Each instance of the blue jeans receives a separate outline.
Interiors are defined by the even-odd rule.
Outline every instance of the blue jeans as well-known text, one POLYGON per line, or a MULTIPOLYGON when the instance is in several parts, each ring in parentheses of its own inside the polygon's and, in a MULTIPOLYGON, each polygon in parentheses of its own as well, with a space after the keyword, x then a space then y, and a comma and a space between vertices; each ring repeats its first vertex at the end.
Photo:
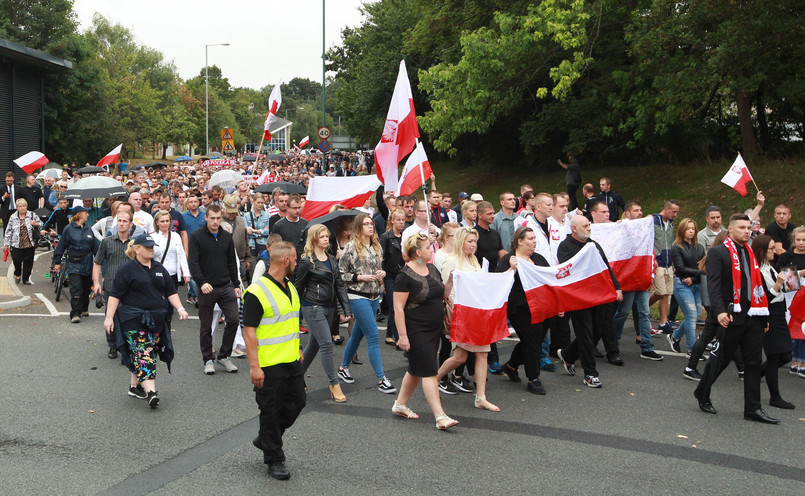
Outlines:
POLYGON ((800 367, 805 368, 802 364, 803 361, 805 361, 805 340, 799 339, 792 339, 793 361, 797 361, 801 363, 800 367))
POLYGON ((355 319, 355 323, 350 337, 346 345, 341 365, 342 368, 347 368, 357 350, 361 340, 366 336, 367 350, 368 357, 379 382, 385 375, 383 367, 382 358, 379 349, 379 344, 378 329, 375 318, 380 299, 369 300, 364 298, 350 300, 351 309, 355 319))
POLYGON ((196 298, 198 294, 198 287, 194 279, 191 278, 191 279, 188 285, 188 298, 196 298))
POLYGON ((700 288, 700 284, 693 284, 689 286, 682 282, 681 278, 674 276, 674 294, 685 317, 673 334, 674 340, 680 340, 684 332, 688 352, 691 352, 695 341, 695 330, 700 311, 701 299, 700 288))
POLYGON ((623 300, 619 303, 618 308, 614 316, 614 325, 617 339, 620 340, 625 322, 633 306, 636 304, 637 310, 637 314, 638 330, 641 338, 640 347, 642 352, 649 352, 655 350, 651 338, 651 327, 649 311, 649 307, 650 291, 629 291, 623 293, 623 300))
POLYGON ((544 360, 549 360, 549 356, 550 346, 551 342, 549 333, 546 333, 542 345, 541 354, 541 358, 544 362, 544 360))

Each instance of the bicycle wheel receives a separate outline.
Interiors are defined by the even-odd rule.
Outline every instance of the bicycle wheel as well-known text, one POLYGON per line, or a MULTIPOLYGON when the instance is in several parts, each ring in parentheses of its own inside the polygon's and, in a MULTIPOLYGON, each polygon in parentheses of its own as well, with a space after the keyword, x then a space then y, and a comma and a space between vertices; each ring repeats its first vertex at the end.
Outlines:
POLYGON ((62 266, 59 272, 56 284, 55 293, 55 301, 59 301, 64 285, 67 276, 67 272, 64 266, 62 266))

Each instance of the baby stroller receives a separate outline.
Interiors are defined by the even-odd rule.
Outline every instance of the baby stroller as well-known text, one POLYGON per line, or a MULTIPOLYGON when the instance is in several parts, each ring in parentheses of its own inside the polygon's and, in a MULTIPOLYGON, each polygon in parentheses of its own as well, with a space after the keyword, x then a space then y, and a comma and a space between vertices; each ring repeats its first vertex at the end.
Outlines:
MULTIPOLYGON (((47 233, 39 238, 38 239, 35 244, 35 248, 45 248, 48 250, 54 249, 58 243, 58 236, 47 233)), ((44 207, 36 210, 34 213, 40 220, 40 228, 43 226, 50 216, 52 212, 44 207)))

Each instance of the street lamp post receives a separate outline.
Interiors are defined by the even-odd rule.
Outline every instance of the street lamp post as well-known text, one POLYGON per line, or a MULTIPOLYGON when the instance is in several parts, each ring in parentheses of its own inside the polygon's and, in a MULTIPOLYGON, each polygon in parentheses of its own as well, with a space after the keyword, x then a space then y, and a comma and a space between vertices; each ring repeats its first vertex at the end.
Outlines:
POLYGON ((213 46, 229 46, 229 43, 220 43, 218 44, 209 44, 205 45, 205 110, 206 132, 205 155, 209 155, 209 101, 208 82, 209 78, 208 71, 208 47, 213 46))
POLYGON ((299 107, 297 108, 285 109, 285 119, 287 122, 288 118, 288 111, 303 110, 304 110, 304 107, 299 107))

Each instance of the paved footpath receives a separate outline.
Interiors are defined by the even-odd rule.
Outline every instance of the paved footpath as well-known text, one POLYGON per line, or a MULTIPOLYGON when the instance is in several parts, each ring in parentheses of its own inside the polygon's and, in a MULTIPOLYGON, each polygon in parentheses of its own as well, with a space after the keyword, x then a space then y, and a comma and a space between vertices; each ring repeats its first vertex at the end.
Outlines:
MULTIPOLYGON (((786 398, 799 406, 792 412, 765 407, 770 414, 783 420, 777 427, 742 420, 742 385, 731 367, 715 386, 712 399, 718 415, 700 413, 692 396, 694 384, 681 376, 685 358, 669 352, 661 363, 638 359, 639 348, 627 337, 622 344, 624 367, 599 364, 603 388, 594 391, 561 371, 542 374, 547 396, 534 396, 502 376, 489 376, 488 398, 503 409, 497 414, 474 409, 471 395, 442 396, 444 408, 461 423, 449 432, 437 432, 420 389, 408 404, 422 416, 414 422, 390 414, 393 396, 378 393, 363 345, 359 351, 366 364, 351 367, 356 383, 343 386, 349 402, 339 405, 330 400, 321 364, 313 363, 308 374, 308 407, 285 436, 291 480, 277 482, 266 475, 261 455, 249 442, 256 432, 257 409, 249 383, 247 360, 236 360, 241 373, 204 376, 198 345, 198 321, 175 322, 174 340, 177 353, 170 375, 160 362, 157 381, 161 402, 156 411, 126 395, 129 373, 115 360, 108 360, 98 312, 76 325, 68 323, 68 297, 53 302, 52 284, 43 277, 50 258, 46 253, 37 260, 34 286, 20 286, 20 291, 33 300, 28 307, 0 311, 0 492, 4 494, 191 494, 196 495, 243 494, 526 494, 752 494, 805 495, 805 462, 799 454, 805 434, 805 380, 781 373, 781 388, 786 398)), ((401 352, 380 344, 386 373, 397 387, 407 366, 401 352)), ((501 356, 507 357, 515 341, 500 343, 501 356)), ((669 348, 662 341, 656 343, 659 352, 669 348)), ((336 347, 336 358, 340 360, 343 347, 336 347)), ((764 405, 769 395, 763 383, 764 405)), ((0 265, 2 275, 9 263, 0 265)))

